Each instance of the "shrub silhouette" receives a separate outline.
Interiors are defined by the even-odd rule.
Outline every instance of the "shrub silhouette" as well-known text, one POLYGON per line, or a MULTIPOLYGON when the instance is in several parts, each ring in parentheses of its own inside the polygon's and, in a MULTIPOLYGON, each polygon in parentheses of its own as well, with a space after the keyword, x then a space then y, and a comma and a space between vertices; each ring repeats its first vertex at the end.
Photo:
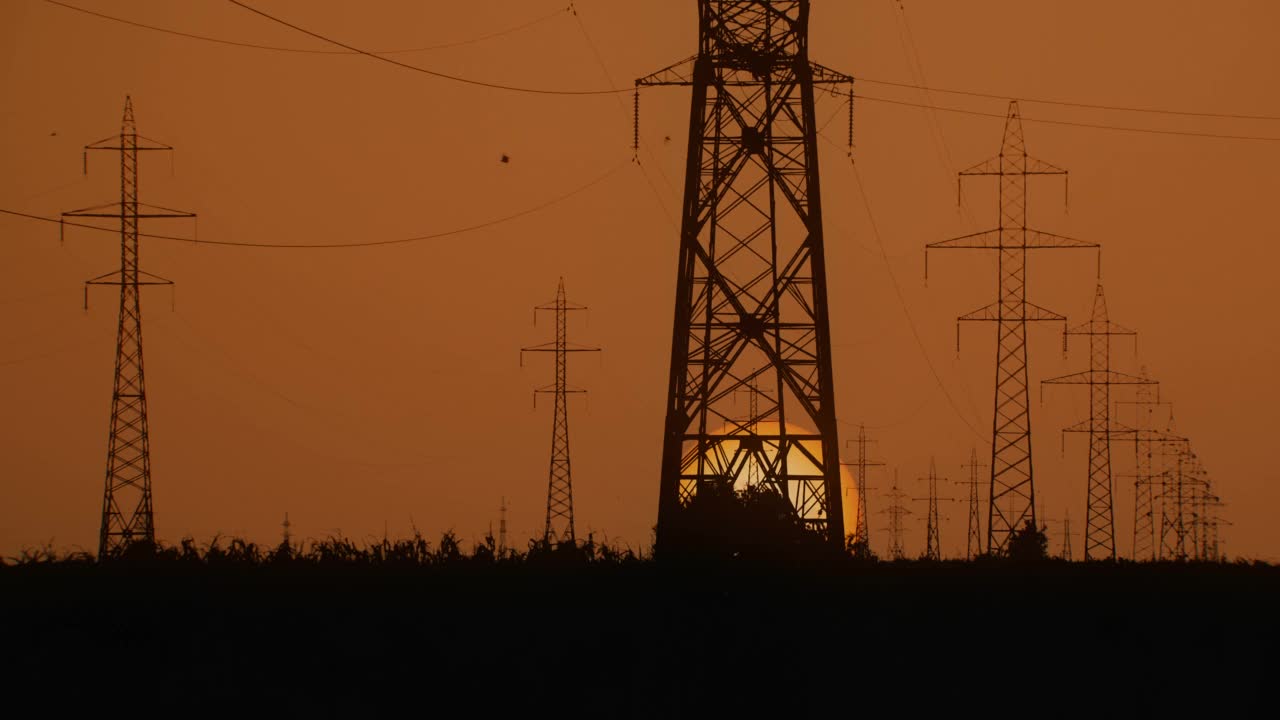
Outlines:
POLYGON ((1048 556, 1048 538, 1042 529, 1036 528, 1033 522, 1028 520, 1022 528, 1016 530, 1011 534, 1008 545, 1007 556, 1010 560, 1021 562, 1037 562, 1046 560, 1048 556))
POLYGON ((777 561, 826 553, 822 537, 807 529, 796 515, 787 500, 768 487, 758 485, 739 492, 728 486, 709 485, 701 490, 660 529, 654 553, 656 559, 716 560, 777 561))

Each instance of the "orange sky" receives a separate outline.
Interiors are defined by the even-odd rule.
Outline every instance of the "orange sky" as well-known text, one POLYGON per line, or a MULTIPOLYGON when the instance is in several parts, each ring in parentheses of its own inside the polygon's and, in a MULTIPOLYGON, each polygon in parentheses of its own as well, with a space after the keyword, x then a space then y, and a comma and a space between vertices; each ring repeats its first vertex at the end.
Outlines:
MULTIPOLYGON (((602 358, 574 357, 570 379, 593 393, 571 409, 577 528, 647 546, 655 514, 688 103, 684 89, 648 90, 643 101, 644 175, 629 161, 631 98, 534 96, 459 85, 356 56, 285 53, 213 44, 120 25, 34 0, 1 4, 0 207, 44 215, 118 199, 117 165, 101 153, 82 177, 80 147, 117 131, 124 94, 132 93, 141 133, 177 146, 176 160, 144 158, 142 200, 198 211, 200 238, 308 244, 400 238, 474 224, 535 206, 618 167, 607 180, 561 204, 509 223, 449 239, 372 249, 308 251, 227 248, 143 240, 143 269, 177 280, 176 311, 162 288, 143 297, 157 531, 164 541, 231 533, 273 543, 286 510, 299 537, 455 530, 478 540, 507 496, 514 540, 541 533, 551 404, 531 405, 531 388, 550 382, 549 363, 518 364, 517 348, 549 339, 549 324, 532 325, 530 306, 550 300, 562 274, 572 300, 593 308, 571 326, 571 338, 606 348, 602 358)), ((1270 521, 1280 495, 1269 447, 1280 387, 1272 373, 1280 354, 1270 277, 1277 257, 1270 201, 1280 190, 1280 143, 1130 133, 1027 122, 1029 152, 1071 170, 1069 214, 1053 181, 1032 187, 1031 222, 1039 228, 1102 243, 1111 319, 1140 331, 1138 350, 1117 344, 1118 370, 1149 366, 1227 502, 1229 554, 1280 560, 1280 529, 1270 521)), ((912 320, 955 408, 934 380, 896 295, 842 148, 823 142, 821 159, 838 413, 846 423, 867 422, 909 494, 922 495, 930 455, 949 478, 990 433, 993 328, 968 326, 957 358, 953 317, 995 299, 994 259, 974 253, 933 253, 928 288, 923 283, 923 244, 995 225, 992 189, 966 188, 967 213, 957 211, 953 172, 997 153, 1002 120, 864 101, 857 108, 857 168, 912 320)), ((1214 3, 814 0, 812 59, 866 79, 912 82, 915 59, 931 86, 1118 105, 1280 116, 1276 87, 1278 5, 1235 0, 1214 3)), ((94 549, 99 527, 117 298, 99 288, 83 313, 81 281, 118 267, 118 237, 80 230, 59 246, 56 227, 0 216, 0 265, 10 272, 0 291, 0 554, 47 542, 94 549)), ((580 19, 604 60, 602 69, 576 20, 565 12, 508 36, 395 58, 452 74, 517 85, 573 89, 621 85, 693 53, 697 32, 693 0, 576 0, 580 19)), ((353 4, 256 0, 263 9, 367 49, 384 50, 463 41, 553 13, 565 0, 353 4)), ((1085 388, 1050 388, 1035 413, 1037 487, 1048 518, 1084 526, 1086 441, 1071 436, 1062 455, 1058 428, 1087 416, 1085 388)), ((67 0, 84 7, 159 26, 239 41, 324 50, 328 47, 219 0, 67 0)), ((1024 103, 1026 117, 1171 130, 1280 137, 1280 122, 1172 117, 1024 103)), ((1085 320, 1095 279, 1091 252, 1034 254, 1029 300, 1085 320)), ((1083 341, 1063 360, 1056 327, 1032 330, 1032 381, 1086 368, 1083 341)), ((1127 555, 1132 537, 1132 485, 1116 480, 1117 547, 1127 555)), ((943 549, 953 557, 964 548, 964 506, 944 503, 943 549)), ((1005 102, 933 93, 932 103, 1002 114, 1005 102)), ((872 492, 873 544, 882 554, 887 540, 880 491, 872 492)), ((926 102, 923 93, 863 83, 867 96, 926 102)), ((924 524, 912 522, 906 541, 910 554, 923 550, 924 524)), ((1128 471, 1133 446, 1115 445, 1117 471, 1128 471)), ((845 139, 843 114, 826 131, 837 146, 845 139)), ((186 226, 149 224, 144 231, 184 234, 186 226)), ((840 112, 837 100, 821 97, 820 117, 840 112)))

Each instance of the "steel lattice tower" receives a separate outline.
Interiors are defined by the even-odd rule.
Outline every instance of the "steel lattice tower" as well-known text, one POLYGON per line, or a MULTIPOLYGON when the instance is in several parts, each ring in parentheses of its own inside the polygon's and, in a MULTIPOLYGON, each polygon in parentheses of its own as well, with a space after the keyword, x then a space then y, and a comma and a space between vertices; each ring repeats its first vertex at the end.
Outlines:
POLYGON ((869 528, 867 517, 867 501, 869 488, 867 484, 867 472, 869 468, 884 466, 883 462, 870 460, 867 451, 867 447, 870 442, 864 426, 860 424, 856 441, 858 449, 857 461, 849 464, 857 468, 857 476, 855 480, 857 499, 855 528, 853 538, 855 547, 870 549, 869 528))
POLYGON ((889 550, 888 555, 891 560, 902 560, 905 556, 903 541, 903 518, 911 513, 904 504, 907 495, 899 489, 896 469, 893 485, 888 494, 889 504, 884 511, 888 517, 888 531, 890 538, 889 550))
POLYGON ((837 546, 845 542, 830 338, 815 113, 815 85, 852 84, 852 79, 808 60, 809 0, 699 0, 699 47, 697 55, 637 81, 637 86, 688 86, 693 88, 661 473, 657 532, 659 543, 673 513, 704 486, 734 484, 752 461, 764 469, 761 481, 787 499, 799 519, 837 546), (729 403, 735 391, 769 374, 773 390, 760 395, 762 421, 754 431, 734 419, 729 403))
POLYGON ((1115 336, 1136 336, 1136 332, 1110 321, 1103 288, 1100 282, 1096 287, 1090 320, 1064 330, 1064 351, 1070 335, 1087 336, 1090 340, 1090 370, 1042 381, 1048 385, 1087 385, 1090 390, 1090 418, 1065 429, 1067 433, 1087 433, 1090 439, 1084 556, 1085 560, 1116 559, 1114 513, 1110 447, 1113 436, 1128 436, 1131 440, 1135 431, 1111 419, 1111 387, 1115 385, 1155 385, 1153 380, 1112 370, 1110 360, 1111 338, 1115 336))
POLYGON ((525 352, 554 352, 556 377, 554 383, 535 391, 535 395, 543 393, 554 394, 555 406, 552 428, 551 448, 544 541, 549 544, 576 543, 569 443, 569 430, 567 400, 568 394, 583 394, 586 390, 570 387, 567 381, 567 358, 569 353, 584 352, 599 352, 599 348, 579 346, 567 340, 567 320, 569 312, 587 310, 586 306, 571 304, 566 299, 564 279, 560 277, 555 300, 551 303, 535 307, 535 320, 537 311, 553 311, 556 319, 556 336, 554 341, 521 349, 521 359, 525 352))
MULTIPOLYGON (((927 503, 925 560, 941 561, 940 533, 938 507, 937 478, 936 463, 931 457, 929 472, 927 479, 928 493, 924 499, 927 503)), ((920 497, 915 500, 922 500, 920 497)))
POLYGON ((972 448, 969 462, 961 467, 969 471, 969 480, 962 483, 968 486, 968 519, 966 549, 966 559, 971 560, 982 551, 980 515, 980 488, 979 472, 985 465, 978 462, 976 447, 972 448))
MULTIPOLYGON (((1188 549, 1188 544, 1193 528, 1193 496, 1197 475, 1198 459, 1188 443, 1166 443, 1164 447, 1164 476, 1160 494, 1161 516, 1160 539, 1160 560, 1187 560, 1192 554, 1188 549)), ((1170 429, 1174 425, 1171 418, 1170 429)))
POLYGON ((1073 556, 1071 542, 1071 535, 1069 510, 1067 510, 1064 516, 1063 527, 1063 536, 1061 556, 1063 560, 1070 562, 1073 560, 1073 556))
POLYGON ((111 414, 99 543, 99 559, 118 557, 135 543, 155 544, 155 534, 147 409, 142 340, 141 285, 172 285, 172 282, 139 269, 139 228, 141 219, 195 218, 195 214, 141 203, 139 196, 139 153, 149 151, 170 151, 174 148, 138 135, 131 98, 126 96, 120 133, 84 147, 84 168, 87 173, 89 151, 112 151, 120 154, 120 202, 63 212, 63 217, 119 219, 121 230, 120 269, 86 281, 85 304, 87 309, 89 285, 119 286, 120 293, 111 414))
POLYGON ((987 546, 991 554, 1004 554, 1010 535, 1029 521, 1036 524, 1028 377, 1027 322, 1037 321, 1065 321, 1065 317, 1027 301, 1027 250, 1038 249, 1094 248, 1098 245, 1028 228, 1027 181, 1030 176, 1067 175, 1067 171, 1027 155, 1018 102, 1010 102, 1000 155, 960 172, 960 179, 986 176, 998 178, 999 225, 994 229, 930 244, 925 252, 927 277, 927 249, 974 249, 995 251, 998 259, 998 298, 994 303, 959 317, 957 321, 980 321, 997 323, 996 368, 987 546))
MULTIPOLYGON (((1159 514, 1157 501, 1160 495, 1160 488, 1164 475, 1157 467, 1155 449, 1169 443, 1183 443, 1186 439, 1175 436, 1156 428, 1155 413, 1157 407, 1170 405, 1159 399, 1159 389, 1157 383, 1137 385, 1134 399, 1115 403, 1135 406, 1137 418, 1132 433, 1118 438, 1123 441, 1133 441, 1135 448, 1135 473, 1121 476, 1134 479, 1134 521, 1133 558, 1138 561, 1157 559, 1159 544, 1159 514)), ((1139 373, 1139 378, 1152 379, 1144 366, 1139 373)))

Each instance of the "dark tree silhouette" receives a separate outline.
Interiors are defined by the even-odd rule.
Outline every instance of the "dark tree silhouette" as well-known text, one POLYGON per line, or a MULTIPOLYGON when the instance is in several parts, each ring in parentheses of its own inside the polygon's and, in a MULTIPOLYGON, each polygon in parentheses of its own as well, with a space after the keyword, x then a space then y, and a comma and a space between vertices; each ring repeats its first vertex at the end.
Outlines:
POLYGON ((1043 529, 1036 528, 1032 521, 1027 521, 1023 527, 1013 532, 1009 540, 1007 553, 1009 559, 1020 562, 1036 562, 1046 560, 1048 556, 1048 539, 1043 529))

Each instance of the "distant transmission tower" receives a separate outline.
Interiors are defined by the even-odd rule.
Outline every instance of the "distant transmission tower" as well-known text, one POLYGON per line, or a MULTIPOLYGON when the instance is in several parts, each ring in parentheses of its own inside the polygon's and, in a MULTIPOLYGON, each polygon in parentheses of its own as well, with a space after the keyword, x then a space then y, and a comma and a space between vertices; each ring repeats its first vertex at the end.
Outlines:
POLYGON ((292 525, 289 519, 288 513, 286 511, 282 525, 282 546, 285 548, 291 548, 291 529, 292 525))
POLYGON ((940 526, 938 507, 939 498, 937 491, 937 483, 938 479, 935 460, 931 456, 929 472, 927 477, 928 493, 926 498, 913 498, 913 500, 927 502, 925 560, 941 561, 940 526))
POLYGON ((1110 348, 1112 336, 1136 336, 1136 332, 1109 321, 1103 286, 1099 283, 1095 290, 1091 320, 1064 330, 1064 351, 1070 335, 1081 335, 1090 337, 1090 370, 1042 381, 1048 385, 1086 385, 1090 388, 1091 409, 1090 418, 1067 428, 1063 432, 1088 434, 1090 439, 1086 525, 1084 548, 1084 560, 1116 559, 1114 512, 1110 447, 1113 436, 1133 436, 1135 431, 1111 419, 1111 386, 1116 385, 1131 385, 1148 386, 1156 384, 1152 379, 1118 372, 1111 369, 1110 348))
MULTIPOLYGON (((1183 463, 1191 453, 1189 439, 1182 438, 1159 443, 1160 465, 1160 482, 1158 498, 1160 510, 1160 523, 1157 529, 1158 559, 1163 560, 1185 560, 1187 556, 1185 544, 1187 512, 1184 501, 1187 497, 1186 475, 1190 470, 1190 463, 1183 463)), ((1176 420, 1171 410, 1166 424, 1165 433, 1176 438, 1176 420)))
POLYGON ((1062 559, 1069 562, 1073 560, 1071 538, 1070 515, 1068 509, 1065 513, 1063 523, 1063 534, 1061 555, 1062 559))
POLYGON ((155 544, 148 422, 143 360, 140 286, 174 284, 170 281, 139 269, 139 228, 141 219, 194 218, 196 214, 144 204, 139 199, 139 152, 170 151, 174 148, 138 135, 131 98, 126 96, 120 133, 84 147, 84 169, 87 174, 88 150, 118 152, 120 156, 120 201, 64 213, 62 217, 119 219, 121 230, 121 269, 87 280, 84 305, 88 305, 88 285, 107 285, 120 287, 120 298, 110 427, 98 555, 101 560, 119 556, 135 543, 155 544))
POLYGON ((554 311, 556 319, 556 336, 554 341, 521 349, 521 360, 525 352, 554 352, 556 376, 554 383, 535 391, 535 395, 542 393, 554 394, 555 399, 544 541, 550 544, 576 543, 567 410, 567 395, 585 393, 585 390, 569 387, 567 380, 567 358, 569 353, 584 352, 600 352, 599 348, 579 346, 567 340, 567 316, 570 311, 587 310, 586 306, 567 303, 564 278, 560 277, 555 302, 535 307, 535 320, 537 311, 554 311))
POLYGON ((867 504, 869 487, 867 485, 867 472, 869 468, 884 466, 883 462, 873 461, 868 458, 867 447, 870 442, 864 426, 860 424, 856 441, 858 448, 857 462, 848 464, 856 467, 857 475, 855 479, 857 497, 856 520, 853 538, 855 547, 870 549, 869 528, 867 518, 867 504))
POLYGON ((893 485, 888 494, 889 504, 884 511, 888 517, 888 531, 890 538, 888 557, 892 560, 902 560, 905 556, 903 541, 903 518, 911 513, 904 504, 907 495, 899 489, 897 473, 896 468, 893 485))
POLYGON ((994 229, 930 244, 926 249, 972 249, 996 251, 998 260, 998 300, 957 320, 997 322, 997 351, 987 549, 991 554, 1003 554, 1012 533, 1029 521, 1036 525, 1028 380, 1027 323, 1034 321, 1065 321, 1065 317, 1027 301, 1027 250, 1035 249, 1094 248, 1098 245, 1028 228, 1027 183, 1028 176, 1067 175, 1067 171, 1027 155, 1019 106, 1015 100, 1009 106, 1000 155, 961 172, 959 178, 986 176, 998 178, 999 225, 994 229))
POLYGON ((659 543, 676 510, 706 486, 732 485, 750 462, 764 469, 763 483, 788 501, 798 519, 839 547, 845 542, 830 337, 815 109, 815 86, 851 86, 853 79, 808 60, 809 0, 698 0, 699 42, 697 55, 637 81, 636 87, 687 86, 693 90, 660 484, 657 534, 659 543), (731 399, 735 391, 768 374, 773 389, 760 395, 761 422, 754 433, 732 421, 731 399))
POLYGON ((501 501, 500 510, 500 519, 499 528, 498 547, 499 556, 504 555, 507 547, 507 512, 508 508, 505 501, 505 496, 503 496, 501 501))
MULTIPOLYGON (((1156 428, 1155 413, 1157 407, 1171 405, 1159 399, 1159 386, 1153 383, 1137 385, 1134 399, 1117 401, 1117 405, 1135 405, 1137 418, 1131 435, 1118 438, 1122 440, 1132 440, 1135 447, 1135 473, 1121 476, 1134 479, 1134 515, 1133 558, 1138 561, 1154 561, 1158 556, 1159 518, 1157 505, 1163 473, 1156 467, 1156 449, 1163 444, 1184 442, 1186 438, 1179 438, 1156 428)), ((1140 378, 1151 379, 1147 369, 1143 366, 1139 373, 1140 378)))
POLYGON ((976 447, 972 448, 969 462, 961 467, 969 471, 969 479, 960 483, 968 486, 968 520, 966 550, 966 559, 972 560, 982 552, 980 512, 980 485, 979 470, 987 466, 978 462, 976 447))

